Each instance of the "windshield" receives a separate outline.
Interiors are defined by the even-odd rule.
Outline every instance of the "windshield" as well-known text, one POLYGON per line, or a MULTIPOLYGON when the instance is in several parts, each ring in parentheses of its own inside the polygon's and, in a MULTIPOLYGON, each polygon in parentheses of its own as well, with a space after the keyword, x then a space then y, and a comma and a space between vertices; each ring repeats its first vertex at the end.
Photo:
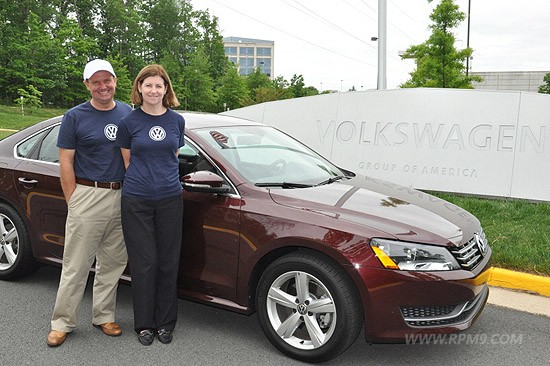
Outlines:
POLYGON ((204 129, 196 132, 213 147, 238 171, 248 180, 254 184, 280 186, 291 184, 310 186, 325 182, 335 177, 344 176, 343 172, 331 163, 293 138, 271 127, 265 126, 235 126, 212 129, 204 129))

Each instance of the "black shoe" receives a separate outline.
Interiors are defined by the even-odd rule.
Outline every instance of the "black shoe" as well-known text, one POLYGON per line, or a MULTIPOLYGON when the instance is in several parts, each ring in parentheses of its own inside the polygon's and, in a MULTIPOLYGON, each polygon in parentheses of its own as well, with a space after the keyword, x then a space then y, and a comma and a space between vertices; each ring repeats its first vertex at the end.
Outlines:
POLYGON ((151 345, 154 339, 154 335, 153 331, 149 329, 144 329, 146 330, 143 330, 139 333, 138 338, 139 342, 144 345, 147 346, 151 345))
POLYGON ((164 329, 159 329, 157 332, 158 337, 160 342, 164 344, 167 344, 171 342, 173 337, 172 336, 172 332, 168 330, 164 329))

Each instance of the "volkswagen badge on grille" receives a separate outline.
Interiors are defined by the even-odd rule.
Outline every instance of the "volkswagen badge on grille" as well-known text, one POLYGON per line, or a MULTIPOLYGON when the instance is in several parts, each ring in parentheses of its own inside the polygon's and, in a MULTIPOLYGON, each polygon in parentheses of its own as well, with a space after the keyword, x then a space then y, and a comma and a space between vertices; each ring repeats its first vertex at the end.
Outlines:
POLYGON ((487 244, 485 238, 483 238, 480 234, 476 233, 475 232, 474 238, 479 249, 482 254, 486 254, 485 253, 487 249, 487 244))

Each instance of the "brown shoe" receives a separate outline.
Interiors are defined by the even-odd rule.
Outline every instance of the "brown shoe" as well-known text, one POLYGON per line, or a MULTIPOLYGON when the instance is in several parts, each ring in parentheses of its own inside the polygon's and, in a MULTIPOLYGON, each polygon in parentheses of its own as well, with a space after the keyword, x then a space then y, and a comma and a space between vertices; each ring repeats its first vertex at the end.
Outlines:
POLYGON ((103 333, 109 336, 117 336, 121 335, 122 331, 119 325, 115 322, 108 322, 98 325, 94 325, 97 327, 101 329, 103 333))
POLYGON ((51 330, 47 338, 47 344, 52 347, 56 347, 64 343, 64 342, 66 338, 67 332, 60 331, 56 330, 51 330))

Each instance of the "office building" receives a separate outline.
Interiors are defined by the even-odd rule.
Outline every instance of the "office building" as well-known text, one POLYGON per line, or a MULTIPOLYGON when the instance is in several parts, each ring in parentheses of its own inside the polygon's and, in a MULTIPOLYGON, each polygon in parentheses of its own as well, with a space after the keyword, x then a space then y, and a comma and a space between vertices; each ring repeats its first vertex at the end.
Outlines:
POLYGON ((250 75, 256 68, 260 68, 260 71, 268 76, 272 79, 274 75, 274 41, 235 37, 225 37, 223 39, 225 54, 229 60, 239 66, 239 75, 250 75))
POLYGON ((473 85, 475 89, 506 90, 515 91, 538 92, 539 87, 544 84, 544 77, 549 71, 513 71, 509 72, 471 72, 472 75, 476 75, 483 78, 483 82, 474 82, 473 85))

